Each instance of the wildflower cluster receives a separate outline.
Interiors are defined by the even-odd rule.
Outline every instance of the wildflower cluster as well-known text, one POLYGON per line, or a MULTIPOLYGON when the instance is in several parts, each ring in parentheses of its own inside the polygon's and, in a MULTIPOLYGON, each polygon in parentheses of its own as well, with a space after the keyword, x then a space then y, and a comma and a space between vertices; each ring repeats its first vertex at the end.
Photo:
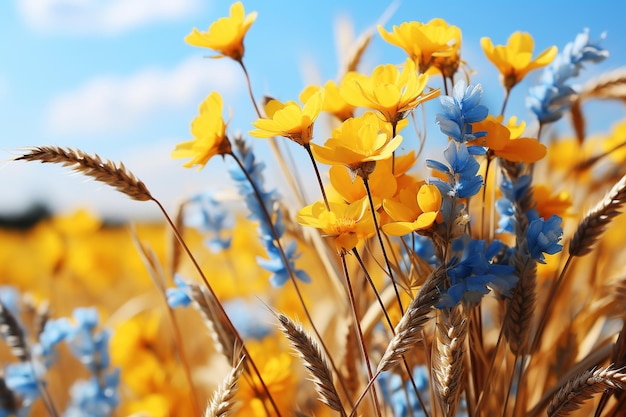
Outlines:
POLYGON ((113 415, 119 403, 119 369, 111 367, 109 353, 109 341, 110 333, 106 330, 98 331, 98 312, 92 308, 78 308, 74 310, 73 318, 48 319, 46 309, 35 311, 35 324, 40 328, 28 329, 20 318, 22 308, 37 308, 23 304, 19 293, 13 287, 2 287, 0 309, 3 337, 19 361, 7 364, 4 369, 3 385, 7 396, 12 401, 4 402, 0 411, 4 415, 15 413, 25 416, 40 397, 50 414, 56 415, 55 406, 50 397, 50 390, 47 378, 58 357, 58 345, 64 341, 73 355, 85 368, 90 378, 75 381, 69 390, 70 398, 64 416, 82 416, 107 417, 113 415), (28 330, 36 330, 33 341, 28 336, 28 330))
MULTIPOLYGON (((376 28, 381 39, 407 53, 400 63, 381 63, 365 74, 359 67, 363 44, 337 79, 307 86, 288 100, 268 99, 259 106, 245 60, 244 40, 258 15, 237 2, 205 32, 194 29, 184 40, 239 64, 256 114, 246 133, 232 138, 223 116, 224 100, 218 91, 209 92, 191 126, 192 139, 173 146, 172 157, 186 159, 182 166, 201 170, 220 155, 249 216, 239 216, 210 190, 182 202, 177 222, 147 190, 141 195, 158 204, 174 237, 170 253, 133 238, 158 292, 152 300, 144 287, 112 315, 122 317, 109 344, 109 333, 97 331, 98 317, 94 309, 78 309, 70 319, 49 320, 29 345, 10 291, 2 288, 0 332, 18 361, 8 364, 0 381, 0 415, 26 415, 38 400, 55 416, 55 402, 46 378, 64 341, 91 377, 71 387, 66 415, 214 416, 235 413, 248 416, 328 415, 407 416, 564 415, 580 408, 579 415, 613 416, 622 410, 626 365, 623 267, 618 260, 624 249, 619 212, 626 200, 625 157, 616 158, 624 140, 603 139, 602 153, 570 161, 556 154, 570 141, 542 141, 542 128, 570 110, 576 90, 566 83, 582 71, 584 65, 605 60, 609 53, 582 33, 558 55, 555 45, 533 57, 534 41, 529 33, 513 32, 504 46, 484 37, 480 43, 487 58, 500 70, 500 86, 475 84, 463 58, 461 29, 441 19, 376 28), (539 85, 531 89, 527 102, 536 118, 527 122, 519 115, 504 118, 511 90, 538 68, 545 68, 539 85), (290 188, 278 191, 267 184, 270 172, 253 149, 260 139, 269 139, 282 175, 290 188), (484 90, 504 89, 502 108, 495 112, 483 103, 484 90), (426 136, 415 117, 418 112, 440 127, 426 136), (295 163, 282 155, 283 146, 296 147, 295 163), (617 159, 606 169, 590 170, 609 156, 617 159), (330 120, 327 137, 320 137, 320 124, 330 120), (587 197, 600 199, 587 214, 587 197), (423 147, 438 153, 426 160, 423 147), (606 198, 597 193, 614 183, 606 198), (294 205, 281 199, 290 190, 294 205), (584 257, 602 244, 595 257, 584 257)), ((122 167, 74 151, 72 161, 62 160, 69 153, 44 147, 16 159, 62 162, 133 197, 140 182, 122 167), (123 186, 119 178, 134 179, 123 186)), ((573 141, 580 150, 590 138, 573 141)))

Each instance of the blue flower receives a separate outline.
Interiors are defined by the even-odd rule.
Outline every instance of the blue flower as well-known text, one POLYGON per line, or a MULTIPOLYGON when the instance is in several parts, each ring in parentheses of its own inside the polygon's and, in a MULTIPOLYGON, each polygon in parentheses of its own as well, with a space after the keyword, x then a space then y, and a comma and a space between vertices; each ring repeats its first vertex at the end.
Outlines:
MULTIPOLYGON (((500 188, 504 196, 496 201, 496 208, 500 216, 498 223, 499 227, 497 231, 499 233, 506 232, 511 233, 515 233, 516 222, 515 215, 515 202, 521 201, 529 193, 532 179, 530 175, 521 175, 514 184, 507 176, 503 175, 500 188)), ((535 209, 530 209, 526 214, 527 217, 537 218, 537 213, 535 209)))
POLYGON ((173 308, 181 306, 186 307, 190 305, 192 301, 189 295, 189 285, 183 281, 179 274, 175 274, 174 278, 174 282, 176 285, 176 287, 166 289, 166 294, 168 305, 173 308))
POLYGON ((440 307, 452 308, 462 300, 468 304, 476 304, 481 300, 482 296, 488 293, 491 287, 504 295, 508 295, 517 282, 513 266, 495 263, 493 261, 505 246, 502 242, 495 240, 487 246, 485 240, 476 240, 464 236, 453 242, 453 250, 459 251, 458 246, 462 247, 461 260, 453 259, 447 273, 450 279, 450 287, 442 291, 443 295, 440 301, 440 307))
POLYGON ((11 286, 0 286, 0 301, 13 315, 17 319, 20 313, 20 296, 19 291, 15 288, 11 286))
MULTIPOLYGON (((526 102, 528 108, 536 114, 540 123, 549 123, 560 119, 565 111, 571 107, 571 96, 577 92, 571 87, 565 84, 570 78, 578 76, 585 62, 597 63, 602 61, 608 57, 608 51, 600 47, 598 42, 590 42, 587 28, 573 41, 567 44, 563 50, 543 72, 538 86, 531 87, 526 102)), ((600 40, 604 39, 606 34, 602 34, 600 40)))
POLYGON ((403 249, 403 257, 405 260, 404 264, 410 265, 411 263, 410 257, 416 255, 432 266, 437 266, 439 263, 436 256, 433 242, 429 237, 417 234, 418 233, 413 233, 402 236, 407 248, 409 248, 409 253, 403 249))
MULTIPOLYGON (((270 247, 267 252, 270 257, 269 259, 258 257, 257 258, 258 265, 273 273, 270 279, 270 283, 275 287, 282 287, 289 278, 289 271, 286 267, 278 248, 274 247, 270 247)), ((289 268, 293 271, 297 278, 304 282, 311 282, 310 278, 304 270, 297 270, 295 267, 295 261, 300 255, 296 253, 297 249, 296 242, 291 241, 284 250, 289 264, 289 268)))
POLYGON ((259 311, 250 303, 242 299, 228 300, 223 306, 234 326, 245 340, 252 339, 260 340, 271 333, 272 328, 269 324, 271 320, 270 314, 267 310, 259 311))
POLYGON ((36 362, 21 362, 8 364, 5 368, 5 375, 4 375, 6 386, 17 395, 22 398, 25 405, 29 405, 40 396, 38 381, 41 376, 44 372, 44 368, 36 362))
POLYGON ((431 179, 430 183, 436 185, 444 196, 463 198, 471 197, 479 192, 483 184, 483 177, 477 174, 480 168, 480 164, 476 161, 470 148, 475 147, 468 147, 463 143, 458 144, 452 141, 448 145, 444 152, 444 156, 448 162, 449 166, 437 161, 431 160, 426 161, 428 167, 447 174, 448 178, 447 183, 439 179, 431 179))
MULTIPOLYGON (((407 379, 404 383, 402 377, 397 374, 389 372, 382 372, 378 378, 378 380, 385 403, 390 405, 393 411, 393 417, 409 417, 409 411, 412 410, 412 417, 421 417, 426 415, 418 399, 411 381, 407 379)), ((426 401, 428 407, 429 394, 428 373, 423 365, 413 368, 413 379, 423 401, 426 401)))
POLYGON ((261 240, 270 259, 258 258, 260 266, 273 273, 270 279, 271 284, 276 287, 281 286, 289 279, 289 271, 292 271, 297 278, 305 282, 310 282, 309 278, 305 271, 295 269, 295 261, 298 256, 296 242, 290 242, 285 248, 286 263, 281 255, 275 239, 281 238, 285 231, 285 226, 281 212, 278 208, 279 196, 275 191, 264 191, 263 186, 263 179, 262 172, 265 165, 256 162, 253 152, 241 141, 235 141, 235 152, 241 161, 243 166, 249 177, 237 166, 229 170, 231 176, 237 183, 240 193, 243 197, 250 212, 250 218, 259 220, 261 240), (269 214, 269 222, 266 213, 269 214), (256 193, 252 183, 256 188, 256 193))
POLYGON ((40 333, 38 341, 38 347, 47 367, 49 367, 56 358, 56 346, 67 338, 71 332, 73 327, 68 318, 58 318, 60 319, 48 320, 46 323, 42 332, 40 333))
POLYGON ((87 380, 81 380, 74 383, 70 390, 71 401, 63 417, 108 417, 113 414, 119 402, 118 385, 119 387, 119 370, 116 369, 103 375, 103 378, 99 379, 94 376, 87 380))
POLYGON ((526 234, 530 256, 534 259, 541 263, 546 263, 544 253, 549 254, 556 254, 562 250, 562 245, 559 243, 563 234, 561 226, 561 218, 556 215, 552 215, 547 221, 542 218, 537 218, 531 221, 526 234))
POLYGON ((185 223, 211 236, 204 241, 213 253, 218 253, 223 250, 229 249, 232 241, 232 236, 225 236, 225 230, 231 227, 232 219, 211 193, 201 193, 192 197, 186 206, 185 217, 185 223))
POLYGON ((472 133, 472 123, 481 121, 488 115, 488 110, 486 106, 480 104, 480 100, 482 95, 482 88, 480 84, 473 86, 468 86, 464 80, 460 80, 454 87, 452 96, 442 96, 440 99, 444 113, 436 115, 437 123, 443 133, 459 142, 466 142, 484 136, 486 132, 472 133))

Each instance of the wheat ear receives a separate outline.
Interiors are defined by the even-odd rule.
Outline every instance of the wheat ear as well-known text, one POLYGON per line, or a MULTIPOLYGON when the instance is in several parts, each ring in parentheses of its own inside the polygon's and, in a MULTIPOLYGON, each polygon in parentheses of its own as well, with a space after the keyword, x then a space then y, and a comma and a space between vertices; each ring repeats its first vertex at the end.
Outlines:
POLYGON ((277 314, 277 317, 283 329, 281 329, 286 336, 297 353, 303 361, 305 367, 309 370, 312 380, 319 395, 321 401, 334 410, 340 412, 342 416, 345 416, 345 411, 333 382, 333 376, 324 354, 316 340, 311 337, 304 329, 301 324, 293 321, 284 314, 277 314))
POLYGON ((190 290, 188 294, 193 301, 193 305, 201 314, 213 340, 217 351, 225 356, 230 363, 235 363, 235 349, 238 343, 237 339, 233 333, 229 329, 226 323, 221 320, 217 309, 216 300, 202 287, 196 284, 191 283, 189 286, 190 290))
POLYGON ((619 372, 621 369, 603 368, 587 370, 574 379, 568 381, 555 395, 548 406, 547 413, 549 417, 566 416, 572 411, 579 409, 582 403, 591 398, 593 395, 606 389, 616 389, 623 390, 626 385, 626 374, 619 372))
POLYGON ((569 252, 570 256, 583 256, 591 252, 593 245, 599 238, 613 218, 620 214, 621 207, 626 201, 626 174, 616 183, 605 197, 591 210, 587 214, 580 223, 571 241, 569 248, 569 252))
POLYGON ((390 369, 397 364, 401 360, 403 355, 421 339, 421 332, 426 323, 430 320, 431 316, 430 314, 432 307, 436 304, 440 297, 439 285, 442 284, 446 277, 445 272, 445 267, 440 267, 431 273, 431 275, 420 289, 415 297, 411 302, 395 329, 395 335, 391 340, 377 367, 377 374, 390 369))
POLYGON ((436 350, 432 358, 432 365, 435 384, 442 408, 446 417, 455 416, 462 387, 464 368, 464 345, 468 327, 467 320, 462 317, 458 308, 442 310, 437 328, 436 350))
POLYGON ((38 161, 42 163, 55 163, 69 167, 73 170, 113 187, 135 200, 141 201, 154 200, 144 183, 135 177, 122 163, 116 164, 112 161, 100 158, 97 154, 90 155, 78 149, 66 148, 54 146, 39 146, 31 148, 29 152, 15 158, 16 161, 38 161))
POLYGON ((205 412, 204 417, 225 417, 229 415, 234 411, 235 401, 234 397, 238 389, 238 382, 244 368, 243 363, 246 358, 242 356, 238 363, 230 372, 221 385, 214 393, 212 398, 205 412))
POLYGON ((4 339, 12 354, 21 361, 28 361, 30 356, 24 331, 11 311, 0 300, 0 337, 4 339))

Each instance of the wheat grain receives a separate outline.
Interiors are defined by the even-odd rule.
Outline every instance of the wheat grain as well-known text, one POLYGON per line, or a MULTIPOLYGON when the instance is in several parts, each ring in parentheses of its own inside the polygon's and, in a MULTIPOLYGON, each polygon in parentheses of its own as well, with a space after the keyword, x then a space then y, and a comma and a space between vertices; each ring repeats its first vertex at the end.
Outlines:
POLYGON ((431 275, 420 289, 415 297, 411 302, 395 329, 395 335, 390 342, 378 365, 377 373, 389 370, 401 360, 404 353, 417 344, 421 339, 421 332, 426 323, 431 319, 430 314, 432 307, 436 304, 440 297, 439 287, 443 282, 446 277, 445 272, 445 267, 439 267, 431 273, 431 275))
POLYGON ((618 181, 601 201, 591 210, 588 213, 579 224, 575 233, 570 243, 569 250, 570 256, 583 256, 591 252, 593 245, 599 238, 613 218, 620 214, 621 207, 626 201, 626 174, 618 181))
POLYGON ((14 161, 38 161, 42 163, 55 163, 69 167, 73 170, 113 187, 135 200, 142 201, 154 200, 144 183, 135 177, 122 163, 116 164, 114 162, 100 158, 97 154, 90 155, 78 149, 66 148, 54 146, 39 146, 31 148, 29 152, 15 158, 14 161))
POLYGON ((503 323, 503 333, 507 341, 511 352, 517 355, 522 353, 523 350, 527 345, 529 338, 531 323, 536 303, 536 262, 529 257, 523 255, 517 250, 515 261, 515 269, 519 280, 513 292, 513 296, 509 301, 503 323))
POLYGON ((0 337, 4 340, 11 351, 11 353, 21 361, 28 361, 30 356, 26 338, 24 331, 15 317, 5 304, 0 301, 0 337))
POLYGON ((325 357, 317 341, 310 336, 304 329, 301 324, 295 322, 283 314, 277 314, 277 317, 283 329, 281 329, 290 341, 292 346, 302 359, 305 367, 308 369, 321 401, 327 405, 332 409, 338 411, 344 415, 345 411, 333 382, 332 373, 325 357))
POLYGON ((244 368, 243 364, 246 357, 242 357, 237 364, 230 372, 221 385, 214 393, 212 398, 205 412, 204 417, 225 417, 229 415, 234 411, 235 401, 234 397, 238 388, 238 382, 244 368))
POLYGON ((455 416, 458 405, 459 396, 462 390, 462 376, 464 372, 464 345, 467 332, 467 320, 462 317, 457 308, 443 310, 440 316, 440 320, 437 324, 436 341, 436 348, 432 360, 432 365, 435 385, 445 416, 455 416))
POLYGON ((237 339, 233 333, 229 331, 229 328, 220 317, 218 308, 215 304, 216 302, 208 292, 202 287, 196 284, 192 283, 188 285, 190 289, 189 295, 193 302, 193 305, 201 314, 213 340, 217 351, 225 356, 230 363, 234 363, 235 359, 235 349, 237 346, 237 339))
POLYGON ((547 412, 548 416, 553 417, 568 415, 572 411, 577 410, 586 400, 590 399, 593 395, 606 389, 616 389, 623 390, 626 385, 626 374, 619 372, 620 370, 609 367, 607 368, 592 369, 584 372, 577 377, 568 381, 554 396, 548 406, 547 412))

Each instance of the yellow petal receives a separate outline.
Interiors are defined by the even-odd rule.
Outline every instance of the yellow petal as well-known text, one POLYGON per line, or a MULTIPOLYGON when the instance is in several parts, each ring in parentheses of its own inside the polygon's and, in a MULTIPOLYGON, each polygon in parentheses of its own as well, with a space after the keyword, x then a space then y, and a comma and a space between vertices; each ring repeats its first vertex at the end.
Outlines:
POLYGON ((439 211, 441 207, 442 199, 439 189, 434 185, 430 184, 426 184, 421 186, 418 192, 417 199, 419 207, 425 212, 435 212, 439 211))

